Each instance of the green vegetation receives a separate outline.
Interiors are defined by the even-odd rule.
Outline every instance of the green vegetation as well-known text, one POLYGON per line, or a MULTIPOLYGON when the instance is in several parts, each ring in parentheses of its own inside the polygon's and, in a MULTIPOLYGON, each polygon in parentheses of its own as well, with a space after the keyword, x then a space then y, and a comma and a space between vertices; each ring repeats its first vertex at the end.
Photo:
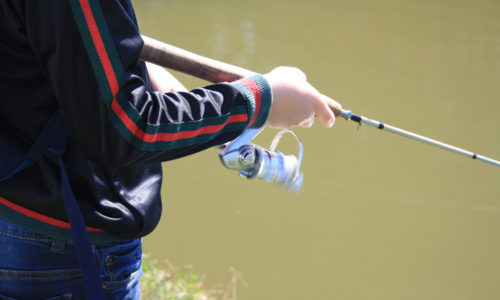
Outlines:
POLYGON ((143 258, 142 268, 144 273, 141 279, 141 299, 148 300, 236 300, 236 285, 238 281, 247 286, 241 277, 242 276, 231 267, 232 277, 231 284, 213 289, 206 289, 203 285, 203 278, 199 275, 193 272, 190 267, 176 268, 166 261, 166 268, 160 268, 157 260, 153 259, 146 253, 143 258))

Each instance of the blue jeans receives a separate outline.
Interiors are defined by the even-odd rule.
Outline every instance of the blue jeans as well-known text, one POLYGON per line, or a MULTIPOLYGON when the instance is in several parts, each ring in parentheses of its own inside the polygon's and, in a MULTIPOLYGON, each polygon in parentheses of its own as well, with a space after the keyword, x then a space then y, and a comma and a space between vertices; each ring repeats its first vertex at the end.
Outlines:
MULTIPOLYGON (((29 231, 0 218, 0 299, 85 299, 83 284, 73 244, 29 231)), ((93 250, 97 263, 102 283, 108 299, 140 299, 140 286, 139 281, 143 271, 140 266, 142 256, 141 239, 130 241, 93 245, 93 250)))

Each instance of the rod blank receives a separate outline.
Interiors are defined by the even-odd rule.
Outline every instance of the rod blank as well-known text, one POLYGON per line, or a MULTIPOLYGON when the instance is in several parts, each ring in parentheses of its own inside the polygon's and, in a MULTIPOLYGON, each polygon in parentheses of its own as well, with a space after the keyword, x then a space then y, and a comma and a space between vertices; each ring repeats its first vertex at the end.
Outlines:
POLYGON ((433 146, 456 153, 474 159, 490 164, 500 167, 500 162, 485 156, 480 155, 433 139, 414 133, 393 126, 355 114, 347 110, 342 110, 341 116, 349 120, 355 121, 360 124, 364 124, 401 136, 427 144, 433 146))

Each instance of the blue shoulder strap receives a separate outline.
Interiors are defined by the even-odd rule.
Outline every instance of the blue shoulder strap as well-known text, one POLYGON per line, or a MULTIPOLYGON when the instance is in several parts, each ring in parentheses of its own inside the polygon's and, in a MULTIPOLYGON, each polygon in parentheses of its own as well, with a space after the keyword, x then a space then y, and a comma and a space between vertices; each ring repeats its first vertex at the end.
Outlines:
MULTIPOLYGON (((61 179, 61 188, 66 210, 71 226, 71 232, 79 265, 82 273, 87 299, 106 300, 103 288, 101 284, 98 270, 95 258, 93 254, 84 221, 71 188, 63 161, 62 156, 65 151, 67 142, 67 134, 60 114, 59 113, 50 120, 52 123, 47 148, 51 152, 57 155, 60 163, 61 179)), ((36 148, 33 153, 38 155, 36 148)))
POLYGON ((61 189, 66 211, 71 225, 71 233, 75 248, 77 258, 81 271, 86 295, 87 299, 106 300, 105 294, 101 284, 98 270, 95 258, 93 253, 84 221, 71 188, 63 161, 62 156, 65 151, 68 137, 60 113, 58 112, 52 116, 43 129, 39 136, 25 155, 25 159, 21 165, 9 175, 9 177, 32 164, 43 156, 48 151, 57 155, 59 160, 61 180, 61 189))

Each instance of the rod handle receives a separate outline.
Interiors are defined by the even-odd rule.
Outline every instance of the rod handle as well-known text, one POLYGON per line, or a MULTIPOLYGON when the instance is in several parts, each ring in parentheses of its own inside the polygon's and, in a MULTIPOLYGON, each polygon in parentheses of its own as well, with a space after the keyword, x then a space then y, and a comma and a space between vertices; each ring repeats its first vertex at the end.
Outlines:
POLYGON ((196 77, 213 83, 234 81, 254 74, 255 72, 239 67, 202 56, 174 46, 162 42, 143 35, 144 45, 140 54, 140 58, 146 61, 196 77))
MULTIPOLYGON (((209 58, 191 52, 165 43, 143 35, 142 36, 144 44, 140 54, 140 59, 177 71, 214 83, 223 82, 229 82, 253 75, 255 72, 233 65, 209 58)), ((331 102, 327 103, 337 117, 342 112, 331 102)))

